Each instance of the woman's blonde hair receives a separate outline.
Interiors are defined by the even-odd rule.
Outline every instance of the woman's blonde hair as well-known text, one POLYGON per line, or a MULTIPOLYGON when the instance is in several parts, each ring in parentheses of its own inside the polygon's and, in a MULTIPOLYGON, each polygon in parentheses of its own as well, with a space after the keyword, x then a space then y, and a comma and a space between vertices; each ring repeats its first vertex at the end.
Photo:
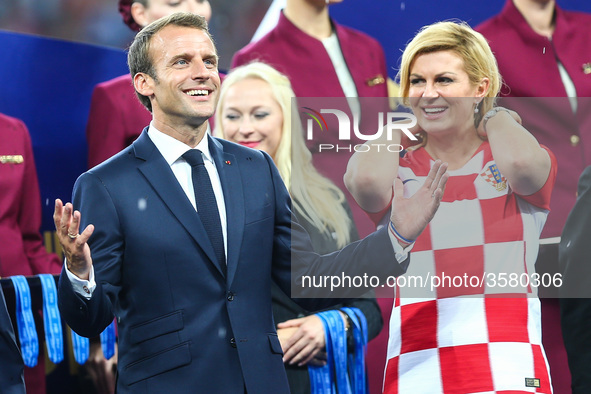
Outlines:
MULTIPOLYGON (((343 192, 328 179, 320 174, 312 164, 312 155, 305 145, 301 120, 297 110, 292 111, 292 101, 296 98, 288 78, 267 64, 259 62, 254 62, 234 69, 224 78, 215 115, 215 136, 226 139, 222 121, 223 104, 228 90, 237 82, 247 79, 259 79, 268 83, 275 99, 283 112, 283 122, 281 139, 274 158, 275 163, 284 182, 292 197, 294 209, 301 216, 310 222, 323 233, 330 237, 335 233, 338 247, 344 247, 350 240, 350 230, 352 223, 347 212, 343 206, 345 199, 343 192)), ((293 104, 293 108, 298 109, 297 105, 293 104)))
POLYGON ((498 68, 497 62, 485 38, 479 33, 475 31, 465 22, 458 22, 446 21, 436 23, 423 27, 405 48, 402 56, 400 69, 397 78, 399 80, 401 97, 406 106, 409 102, 408 98, 410 86, 410 71, 415 58, 422 54, 440 51, 449 50, 455 53, 463 60, 464 68, 469 77, 470 82, 474 85, 479 84, 483 78, 489 78, 489 87, 484 99, 479 105, 479 118, 494 106, 494 99, 498 94, 501 87, 502 81, 498 68))

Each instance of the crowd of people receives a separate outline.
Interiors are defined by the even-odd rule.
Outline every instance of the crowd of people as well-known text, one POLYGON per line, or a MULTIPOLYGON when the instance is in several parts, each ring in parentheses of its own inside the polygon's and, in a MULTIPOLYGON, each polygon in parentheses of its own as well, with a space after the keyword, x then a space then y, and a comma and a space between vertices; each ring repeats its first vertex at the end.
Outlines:
MULTIPOLYGON (((65 261, 45 251, 40 234, 41 205, 31 140, 23 121, 0 114, 0 183, 5 186, 0 218, 0 277, 60 273, 59 304, 63 319, 78 333, 91 339, 90 357, 84 368, 91 379, 83 389, 99 393, 176 391, 182 392, 319 393, 328 388, 339 392, 436 393, 510 392, 587 393, 591 387, 588 377, 590 303, 584 289, 588 189, 591 121, 587 98, 591 93, 591 44, 586 40, 591 14, 563 10, 554 0, 507 0, 502 12, 475 27, 461 21, 432 23, 422 28, 404 48, 395 80, 400 100, 392 101, 385 51, 375 38, 332 20, 328 9, 343 0, 287 0, 274 29, 236 53, 226 74, 219 71, 217 44, 207 27, 216 3, 206 1, 119 0, 118 9, 126 25, 137 33, 127 53, 130 73, 100 84, 93 91, 86 131, 89 169, 75 182, 72 202, 55 201, 54 222, 65 261), (383 282, 389 277, 442 278, 446 275, 484 279, 478 284, 426 287, 391 286, 388 300, 377 298, 372 285, 335 294, 302 291, 302 276, 371 275, 383 282), (305 98, 331 98, 332 110, 352 119, 354 152, 322 151, 321 147, 340 143, 340 122, 305 106, 322 131, 311 139, 298 109, 305 98), (400 120, 394 128, 376 122, 375 112, 404 111, 413 116, 411 143, 400 120), (113 358, 105 359, 98 335, 116 318, 118 350, 113 358), (535 277, 559 277, 564 287, 528 283, 535 277), (526 285, 500 286, 500 278, 529 278, 526 285), (367 352, 367 343, 382 333, 389 341, 367 352), (380 146, 401 145, 401 150, 376 149, 380 146), (363 138, 377 129, 376 138, 363 138)), ((0 305, 0 355, 14 367, 0 371, 0 386, 18 392, 46 393, 44 361, 23 370, 3 296, 0 305)))

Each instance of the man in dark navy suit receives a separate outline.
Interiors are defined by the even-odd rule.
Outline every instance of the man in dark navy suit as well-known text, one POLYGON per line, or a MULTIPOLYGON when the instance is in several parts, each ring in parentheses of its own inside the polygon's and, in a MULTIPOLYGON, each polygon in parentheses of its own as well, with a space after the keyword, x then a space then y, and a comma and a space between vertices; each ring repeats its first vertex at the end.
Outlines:
MULTIPOLYGON (((272 277, 288 295, 294 270, 295 283, 302 274, 401 275, 408 264, 407 252, 385 228, 333 255, 319 256, 310 251, 310 239, 297 223, 291 223, 290 197, 271 158, 262 152, 210 137, 205 131, 216 106, 220 82, 216 50, 203 17, 179 12, 149 25, 139 32, 129 50, 128 61, 138 98, 152 112, 153 120, 133 145, 79 177, 74 187, 73 204, 56 201, 54 221, 67 261, 59 282, 59 307, 68 324, 82 336, 96 336, 117 316, 119 352, 117 391, 144 393, 287 393, 289 389, 282 361, 282 352, 272 318, 270 289, 272 277)), ((393 223, 403 237, 414 240, 436 211, 446 182, 445 165, 437 165, 425 187, 412 200, 396 196, 393 223)), ((323 307, 320 301, 307 298, 307 307, 323 307)))
POLYGON ((572 378, 571 387, 573 394, 591 393, 591 289, 589 285, 589 279, 591 275, 591 267, 589 263, 591 254, 591 244, 588 239, 591 231, 591 166, 585 168, 579 179, 576 203, 569 215, 563 230, 559 247, 559 255, 560 269, 563 281, 560 287, 560 307, 562 331, 572 378))
POLYGON ((12 323, 6 307, 3 291, 0 286, 0 358, 1 362, 0 375, 0 392, 8 394, 25 394, 24 375, 24 365, 22 357, 16 341, 12 323))

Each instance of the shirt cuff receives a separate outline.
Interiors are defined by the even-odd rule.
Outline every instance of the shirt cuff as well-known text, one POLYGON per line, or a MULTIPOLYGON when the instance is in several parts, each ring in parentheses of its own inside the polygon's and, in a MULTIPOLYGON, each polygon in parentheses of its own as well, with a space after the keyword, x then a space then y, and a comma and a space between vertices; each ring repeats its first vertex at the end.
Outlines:
POLYGON ((415 244, 414 242, 403 248, 399 243, 397 238, 393 235, 389 228, 387 232, 395 253, 395 258, 399 264, 405 262, 408 257, 409 252, 411 251, 415 244))
POLYGON ((88 300, 91 298, 96 286, 94 274, 94 269, 91 265, 91 267, 88 280, 81 279, 76 276, 68 270, 66 262, 64 260, 64 268, 72 286, 74 291, 88 300))

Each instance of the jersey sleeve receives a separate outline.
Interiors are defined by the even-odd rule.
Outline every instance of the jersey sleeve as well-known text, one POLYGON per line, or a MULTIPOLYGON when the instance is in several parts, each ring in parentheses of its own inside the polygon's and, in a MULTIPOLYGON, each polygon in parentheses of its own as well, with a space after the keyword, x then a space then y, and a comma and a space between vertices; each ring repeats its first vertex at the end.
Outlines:
POLYGON ((542 188, 536 192, 530 195, 524 196, 525 195, 520 195, 521 198, 527 202, 535 206, 543 209, 550 210, 550 201, 553 188, 556 180, 557 172, 557 161, 555 155, 545 146, 541 145, 541 147, 547 151, 551 161, 551 165, 550 172, 546 181, 542 188))

